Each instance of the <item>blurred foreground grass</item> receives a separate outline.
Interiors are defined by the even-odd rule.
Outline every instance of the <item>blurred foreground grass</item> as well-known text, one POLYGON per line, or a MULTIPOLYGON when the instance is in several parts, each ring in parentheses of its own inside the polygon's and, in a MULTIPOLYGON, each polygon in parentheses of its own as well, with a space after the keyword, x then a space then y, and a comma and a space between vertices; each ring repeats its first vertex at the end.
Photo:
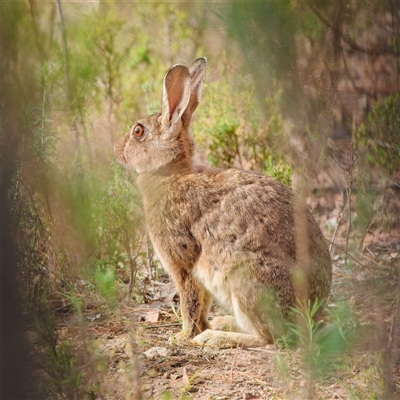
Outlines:
MULTIPOLYGON (((40 380, 42 393, 51 398, 98 398, 100 372, 91 374, 101 363, 88 337, 82 336, 82 358, 74 356, 70 344, 58 337, 55 327, 57 313, 73 313, 84 329, 84 311, 115 312, 126 296, 135 303, 146 302, 144 279, 157 279, 161 271, 147 240, 140 200, 132 177, 113 160, 113 143, 135 120, 159 109, 162 78, 168 67, 177 62, 187 63, 198 56, 208 56, 209 70, 203 95, 193 126, 200 157, 217 166, 250 169, 269 174, 296 189, 318 187, 319 172, 338 163, 341 178, 329 180, 347 194, 349 229, 344 249, 357 257, 368 231, 378 226, 390 230, 399 220, 378 205, 398 183, 395 179, 399 172, 400 112, 398 105, 399 30, 390 30, 378 49, 362 48, 357 39, 363 35, 379 38, 379 27, 384 18, 395 26, 399 24, 398 7, 370 2, 308 2, 286 1, 271 3, 178 3, 57 2, 2 3, 2 192, 5 214, 11 217, 6 244, 12 255, 8 268, 14 268, 19 302, 44 353, 39 365, 46 373, 40 380), (373 51, 385 59, 387 81, 394 82, 389 90, 352 94, 344 99, 342 88, 358 78, 352 75, 362 56, 373 51), (352 143, 339 149, 328 147, 331 140, 338 142, 338 137, 352 143), (347 151, 345 161, 339 159, 343 149, 347 151), (350 204, 355 191, 358 199, 350 204)), ((304 372, 312 394, 312 383, 319 378, 320 360, 340 347, 343 355, 350 350, 342 343, 333 349, 315 341, 315 336, 306 342, 304 372)), ((355 323, 349 313, 347 317, 335 325, 335 340, 348 337, 341 329, 355 323)), ((385 395, 392 396, 395 390, 390 373, 383 372, 385 395)), ((382 368, 394 368, 399 360, 396 351, 382 368)), ((318 336, 314 326, 309 326, 309 332, 295 331, 300 341, 310 332, 318 336)), ((371 60, 371 76, 362 76, 368 86, 377 63, 371 60)), ((395 328, 388 351, 398 342, 395 328)), ((364 396, 349 388, 349 399, 364 396)), ((298 311, 307 319, 312 313, 311 309, 298 311)), ((391 317, 396 328, 399 316, 392 312, 391 317)), ((399 268, 397 263, 392 272, 395 277, 399 268)), ((285 359, 280 364, 285 377, 285 359)), ((399 304, 397 293, 392 304, 399 304)), ((136 362, 132 354, 132 369, 136 362)))

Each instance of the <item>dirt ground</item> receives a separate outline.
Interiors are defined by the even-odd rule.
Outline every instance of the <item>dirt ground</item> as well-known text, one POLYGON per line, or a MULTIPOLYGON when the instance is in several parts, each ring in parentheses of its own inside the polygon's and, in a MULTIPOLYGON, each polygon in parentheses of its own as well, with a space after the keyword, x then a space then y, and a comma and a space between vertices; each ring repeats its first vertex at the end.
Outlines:
MULTIPOLYGON (((351 348, 336 359, 334 368, 319 380, 310 380, 304 364, 304 355, 301 349, 284 349, 272 345, 262 348, 243 349, 239 348, 221 350, 214 348, 174 343, 174 336, 180 329, 175 291, 166 276, 156 281, 147 280, 143 287, 147 294, 147 303, 131 305, 120 304, 117 311, 111 312, 88 310, 84 317, 84 323, 78 323, 75 315, 60 317, 57 327, 59 338, 69 340, 73 343, 80 343, 85 339, 92 357, 92 373, 96 374, 99 390, 96 399, 217 399, 304 399, 308 397, 318 399, 369 399, 382 398, 385 359, 394 352, 393 345, 397 322, 393 317, 396 306, 400 252, 400 234, 397 228, 387 231, 378 228, 369 230, 365 238, 361 254, 356 260, 350 260, 351 268, 346 266, 346 256, 336 248, 333 257, 333 282, 330 305, 343 298, 350 306, 358 323, 357 338, 351 348)), ((342 196, 336 193, 330 197, 326 195, 322 197, 308 199, 309 206, 317 212, 317 219, 327 238, 332 238, 340 215, 342 196)), ((341 248, 345 247, 347 225, 344 221, 335 234, 335 243, 341 248)), ((391 371, 396 377, 397 382, 393 398, 400 398, 400 366, 395 361, 391 371)), ((221 313, 214 305, 210 317, 221 313)), ((77 347, 75 351, 79 355, 81 350, 77 347)))

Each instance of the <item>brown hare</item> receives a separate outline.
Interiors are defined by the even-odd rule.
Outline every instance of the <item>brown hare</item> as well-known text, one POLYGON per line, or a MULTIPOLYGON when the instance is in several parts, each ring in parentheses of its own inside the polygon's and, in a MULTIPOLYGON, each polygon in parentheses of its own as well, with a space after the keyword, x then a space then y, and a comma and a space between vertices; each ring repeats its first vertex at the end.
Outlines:
MULTIPOLYGON (((179 292, 183 327, 178 340, 193 339, 197 343, 222 347, 237 346, 255 346, 270 343, 285 332, 285 322, 289 317, 291 307, 296 306, 296 272, 301 266, 296 251, 294 197, 290 189, 270 177, 258 173, 234 169, 223 170, 195 164, 193 160, 194 144, 189 132, 192 116, 200 101, 207 62, 205 58, 199 58, 188 67, 180 64, 174 65, 167 71, 163 85, 162 112, 138 120, 115 144, 115 155, 119 161, 137 173, 137 184, 143 199, 148 230, 158 258, 171 276, 179 292), (231 324, 235 332, 210 329, 208 318, 211 295, 235 317, 216 318, 211 324, 215 328, 231 324)), ((332 273, 330 256, 323 236, 310 212, 306 209, 304 216, 306 237, 302 238, 306 243, 309 261, 303 281, 307 287, 307 298, 312 301, 325 299, 329 295, 332 273)))

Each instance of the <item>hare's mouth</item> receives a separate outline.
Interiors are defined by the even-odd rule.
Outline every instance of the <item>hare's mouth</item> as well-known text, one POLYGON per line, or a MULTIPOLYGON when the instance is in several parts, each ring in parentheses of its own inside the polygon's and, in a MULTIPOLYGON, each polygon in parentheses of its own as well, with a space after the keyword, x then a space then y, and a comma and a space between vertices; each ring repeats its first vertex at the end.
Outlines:
POLYGON ((114 143, 114 153, 117 159, 121 164, 126 165, 127 163, 125 156, 124 157, 125 140, 120 140, 125 138, 125 137, 121 138, 114 143))

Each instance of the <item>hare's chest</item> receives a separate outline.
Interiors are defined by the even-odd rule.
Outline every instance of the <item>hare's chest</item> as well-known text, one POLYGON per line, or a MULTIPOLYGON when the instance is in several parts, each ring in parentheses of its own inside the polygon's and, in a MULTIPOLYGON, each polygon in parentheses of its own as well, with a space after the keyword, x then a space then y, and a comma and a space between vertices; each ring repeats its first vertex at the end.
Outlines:
POLYGON ((191 271, 198 258, 201 251, 200 247, 188 228, 177 221, 173 221, 160 217, 159 219, 148 221, 148 227, 151 239, 158 257, 167 271, 171 273, 182 270, 191 271))

